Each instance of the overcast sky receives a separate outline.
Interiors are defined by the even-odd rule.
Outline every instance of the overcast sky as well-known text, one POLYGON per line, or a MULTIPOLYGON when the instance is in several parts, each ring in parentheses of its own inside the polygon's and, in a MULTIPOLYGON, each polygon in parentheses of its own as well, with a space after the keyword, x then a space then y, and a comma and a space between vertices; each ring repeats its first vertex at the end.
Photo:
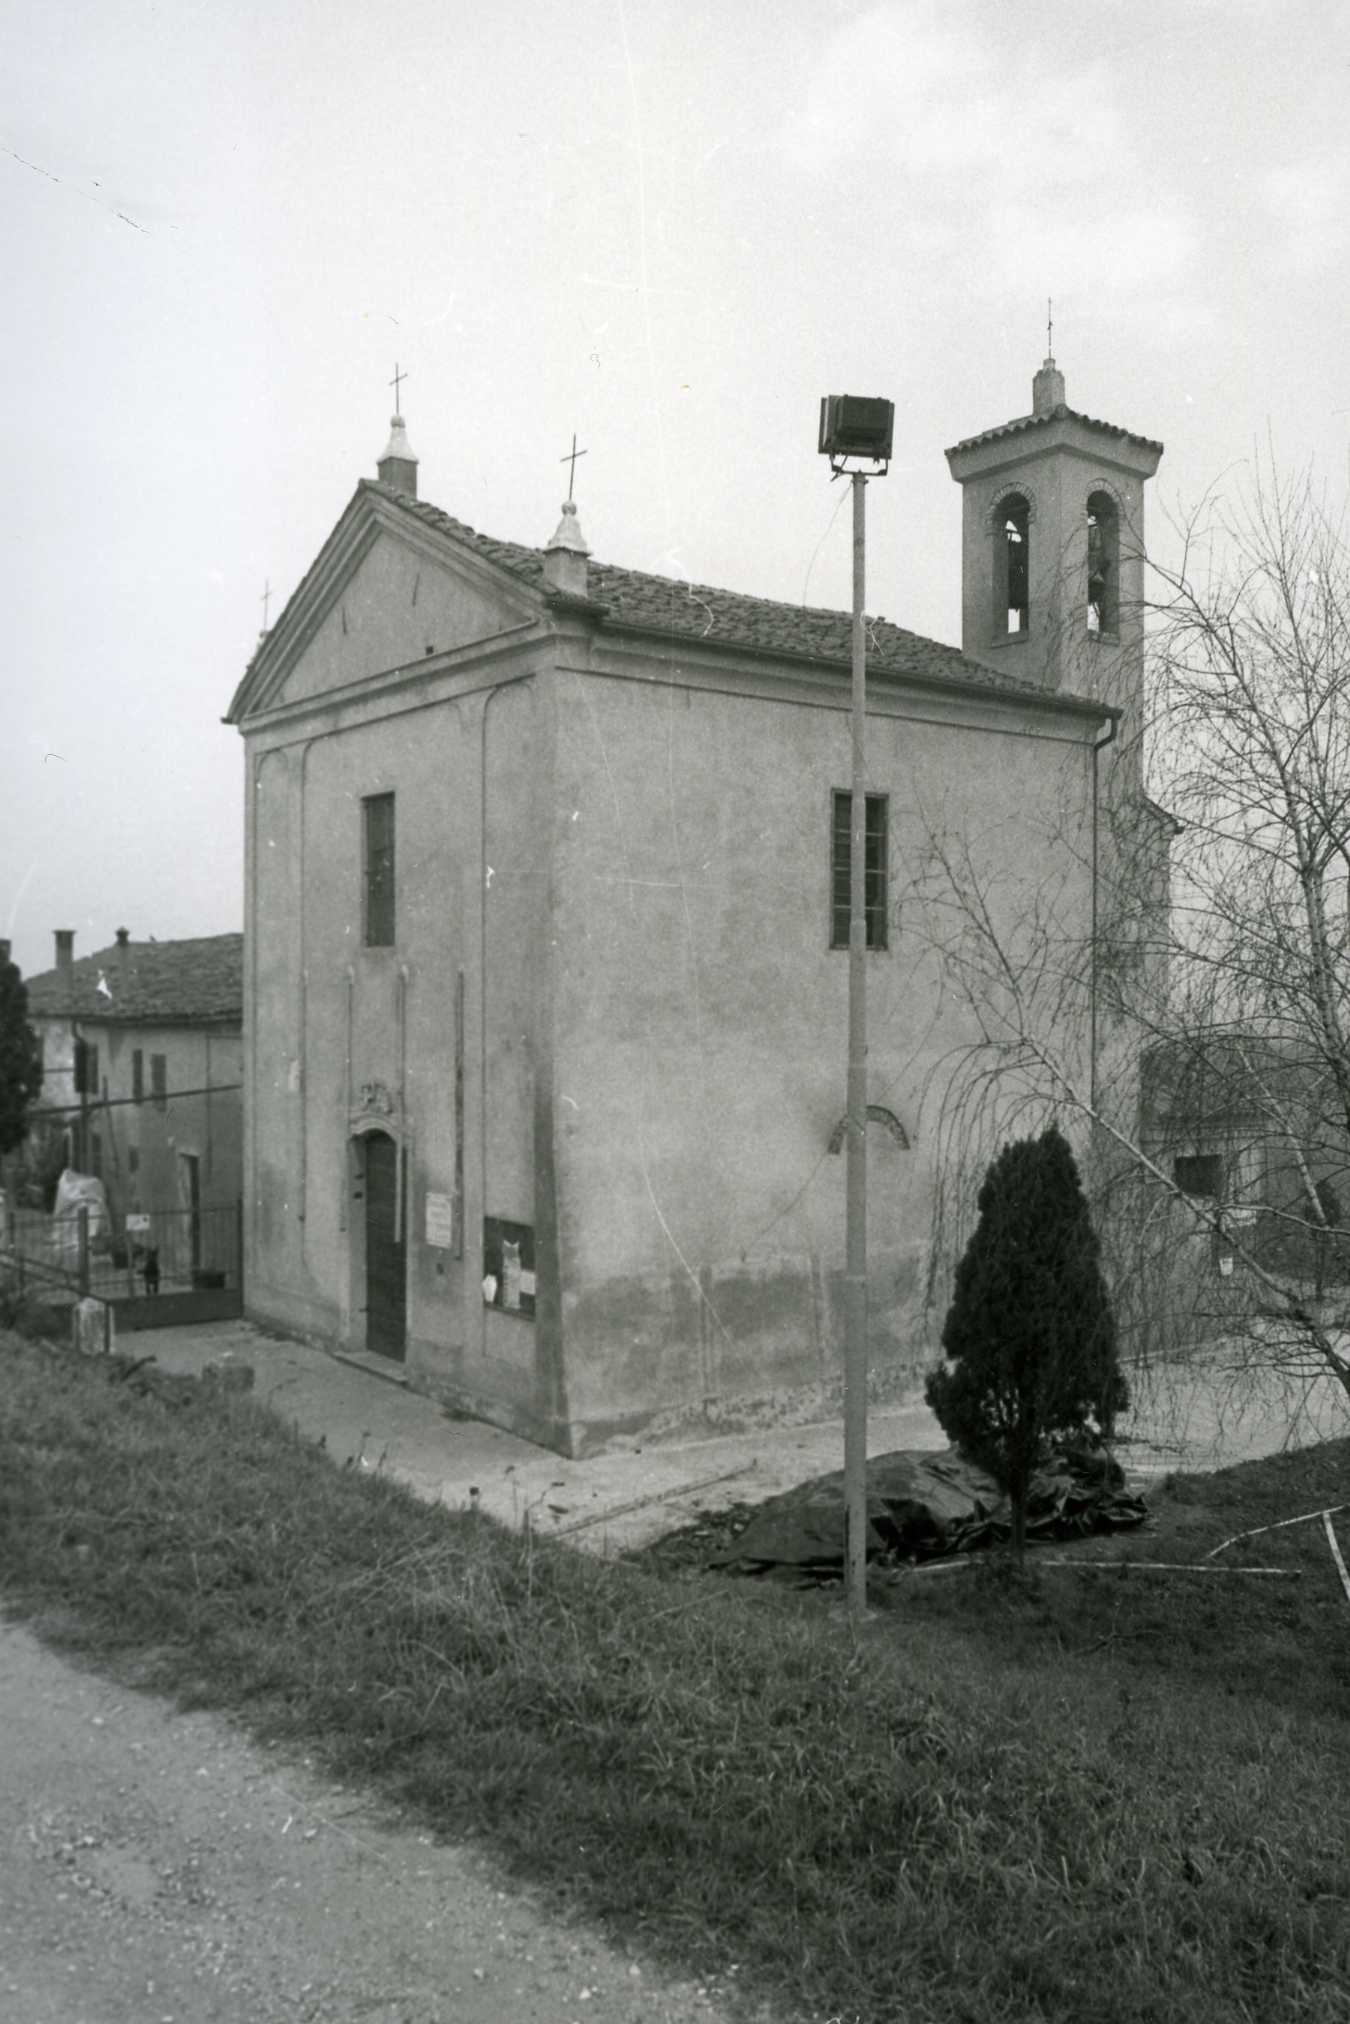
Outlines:
POLYGON ((109 943, 118 924, 163 939, 241 926, 242 750, 221 719, 257 638, 265 580, 278 612, 385 443, 396 360, 423 495, 485 532, 542 545, 556 524, 572 430, 589 452, 576 469, 581 525, 597 558, 794 601, 848 604, 850 518, 815 451, 818 398, 829 390, 886 395, 897 402, 896 463, 869 492, 869 609, 939 638, 959 641, 959 499, 941 452, 959 438, 1028 411, 1050 294, 1070 405, 1166 442, 1149 533, 1265 442, 1344 488, 1350 423, 1350 13, 1341 0, 893 0, 874 6, 827 0, 331 0, 0 0, 5 53, 0 210, 9 298, 1 336, 8 471, 0 559, 7 647, 0 782, 0 928, 28 973, 51 966, 53 927, 75 927, 77 953, 109 943))

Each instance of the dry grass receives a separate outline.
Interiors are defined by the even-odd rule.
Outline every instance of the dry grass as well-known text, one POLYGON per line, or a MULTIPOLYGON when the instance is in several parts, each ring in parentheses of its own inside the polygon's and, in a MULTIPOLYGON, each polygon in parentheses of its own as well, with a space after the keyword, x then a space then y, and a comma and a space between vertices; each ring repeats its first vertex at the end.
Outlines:
MULTIPOLYGON (((0 1562, 8 1601, 104 1664, 132 1664, 184 1699, 230 1709, 260 1736, 301 1741, 344 1776, 372 1779, 439 1831, 484 1835, 507 1864, 633 1940, 703 1974, 738 1966, 737 1984, 792 2011, 874 2024, 997 2024, 997 2020, 1324 2024, 1350 2015, 1350 1927, 1342 1801, 1350 1764, 1344 1688, 1350 1618, 1327 1560, 1326 1594, 1305 1574, 1290 1618, 1258 1625, 1229 1593, 1224 1623, 1203 1623, 1193 1663, 1179 1660, 1193 1627, 1191 1592, 1063 1570, 1074 1605, 999 1571, 899 1590, 854 1648, 836 1600, 595 1561, 418 1503, 391 1483, 335 1467, 250 1401, 183 1387, 145 1396, 95 1365, 4 1339, 0 1448, 0 1562), (1274 1631, 1293 1641, 1298 1663, 1269 1664, 1274 1631)), ((1239 1501, 1297 1510, 1304 1480, 1285 1464, 1259 1466, 1239 1501)), ((1192 1516, 1206 1493, 1177 1484, 1172 1501, 1192 1516)))

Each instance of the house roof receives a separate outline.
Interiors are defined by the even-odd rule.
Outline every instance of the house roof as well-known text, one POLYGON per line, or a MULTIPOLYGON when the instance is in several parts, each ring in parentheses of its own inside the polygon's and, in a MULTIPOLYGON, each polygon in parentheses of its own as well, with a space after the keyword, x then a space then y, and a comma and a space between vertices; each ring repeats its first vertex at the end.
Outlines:
POLYGON ((1087 428, 1104 435, 1129 442, 1142 448, 1162 454, 1164 446, 1161 442, 1141 436, 1124 428, 1081 413, 1061 402, 1043 413, 1033 413, 994 427, 958 442, 946 451, 947 456, 1028 431, 1043 428, 1058 420, 1072 420, 1087 428))
POLYGON ((242 1020, 243 936, 235 933, 203 938, 168 941, 131 941, 126 946, 128 982, 124 991, 121 980, 122 950, 115 944, 73 961, 69 982, 54 968, 26 979, 29 1016, 74 1017, 111 1023, 190 1024, 242 1020), (97 990, 101 974, 111 996, 97 990))
MULTIPOLYGON (((851 660, 851 613, 844 611, 796 605, 594 561, 589 564, 589 599, 598 620, 608 628, 679 640, 706 642, 783 659, 848 666, 851 660)), ((1047 691, 1041 684, 988 666, 947 645, 909 631, 883 618, 868 617, 868 675, 1017 696, 1029 703, 1100 717, 1113 713, 1106 704, 1063 691, 1047 691)), ((462 544, 541 595, 546 590, 543 550, 485 535, 433 505, 378 480, 362 479, 355 498, 371 493, 456 544, 462 544)), ((267 635, 231 703, 228 721, 234 721, 249 708, 252 672, 266 648, 267 635)), ((277 631, 319 567, 317 560, 292 596, 277 623, 277 631)))
POLYGON ((1141 1114, 1146 1127, 1213 1134, 1252 1118, 1262 1118, 1273 1131, 1283 1106, 1307 1106, 1331 1080, 1329 1065, 1308 1040, 1286 1035, 1210 1027, 1173 1039, 1158 1041, 1144 1050, 1141 1059, 1141 1114))

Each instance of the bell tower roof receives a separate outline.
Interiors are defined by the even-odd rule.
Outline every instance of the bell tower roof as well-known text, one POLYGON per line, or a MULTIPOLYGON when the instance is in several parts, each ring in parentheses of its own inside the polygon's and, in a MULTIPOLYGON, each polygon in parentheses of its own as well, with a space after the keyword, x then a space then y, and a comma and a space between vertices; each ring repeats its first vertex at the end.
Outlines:
MULTIPOLYGON (((945 452, 949 463, 963 454, 1024 435, 1044 430, 1056 422, 1071 422, 1103 439, 1101 451, 1108 455, 1107 442, 1112 438, 1121 447, 1154 454, 1154 461, 1163 454, 1163 443, 1072 409, 1067 405, 1065 379, 1053 356, 1048 354, 1033 380, 1032 412, 959 441, 945 452)), ((1015 445, 1015 455, 1031 450, 1032 443, 1015 445)), ((953 476, 959 475, 953 464, 953 476)))

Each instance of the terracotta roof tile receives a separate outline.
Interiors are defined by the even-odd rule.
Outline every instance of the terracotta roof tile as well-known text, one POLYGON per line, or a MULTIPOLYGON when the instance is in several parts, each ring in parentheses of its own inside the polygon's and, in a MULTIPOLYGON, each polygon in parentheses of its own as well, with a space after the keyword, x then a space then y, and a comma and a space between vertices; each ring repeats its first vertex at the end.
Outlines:
POLYGON ((1057 420, 1069 419, 1098 432, 1130 442, 1162 454, 1164 446, 1161 442, 1141 436, 1122 427, 1088 416, 1059 403, 1047 413, 1026 415, 962 440, 946 451, 947 456, 1033 429, 1044 427, 1057 420))
POLYGON ((75 960, 72 967, 70 987, 55 968, 26 979, 30 1016, 73 1016, 118 1022, 189 1023, 242 1018, 243 936, 236 933, 204 938, 159 942, 129 942, 129 988, 123 993, 120 978, 120 952, 116 944, 75 960), (100 972, 112 997, 98 993, 100 972))
POLYGON ((364 480, 362 486, 397 504, 406 512, 438 531, 474 548, 487 559, 532 583, 541 584, 543 579, 543 558, 542 551, 482 534, 425 500, 411 498, 396 488, 378 481, 364 480))
MULTIPOLYGON (((609 624, 676 638, 707 641, 787 658, 848 664, 851 657, 851 615, 845 611, 800 606, 592 561, 589 570, 590 593, 609 624)), ((921 679, 1030 696, 1044 696, 1041 685, 990 668, 965 656, 960 650, 903 629, 882 618, 868 618, 868 672, 921 679)), ((523 580, 543 585, 543 552, 483 535, 424 500, 416 500, 375 480, 362 482, 425 524, 473 548, 523 580)), ((1070 705, 1083 699, 1061 695, 1070 705)))

